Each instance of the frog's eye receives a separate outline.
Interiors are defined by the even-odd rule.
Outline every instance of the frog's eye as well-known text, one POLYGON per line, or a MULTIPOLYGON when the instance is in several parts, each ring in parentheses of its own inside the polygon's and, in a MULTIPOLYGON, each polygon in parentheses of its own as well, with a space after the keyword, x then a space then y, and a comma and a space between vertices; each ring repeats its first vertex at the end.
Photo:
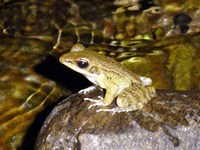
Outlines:
POLYGON ((78 67, 82 68, 83 69, 87 67, 88 67, 89 63, 87 60, 83 59, 79 60, 77 62, 78 67))

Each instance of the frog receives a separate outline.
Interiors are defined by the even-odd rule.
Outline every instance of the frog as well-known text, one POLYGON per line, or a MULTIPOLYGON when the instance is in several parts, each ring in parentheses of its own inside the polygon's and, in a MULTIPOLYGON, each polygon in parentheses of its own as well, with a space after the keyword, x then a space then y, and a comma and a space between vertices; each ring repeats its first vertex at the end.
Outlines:
POLYGON ((94 103, 88 107, 91 108, 95 106, 106 106, 100 109, 96 110, 98 112, 102 111, 117 112, 126 112, 138 110, 142 109, 156 94, 154 87, 152 85, 152 81, 150 78, 137 75, 118 62, 114 59, 84 47, 82 44, 78 43, 71 48, 70 52, 64 54, 60 56, 59 60, 62 64, 75 71, 83 75, 84 76, 95 85, 105 90, 105 96, 98 99, 86 98, 83 99, 94 103), (117 106, 113 108, 104 108, 107 106, 111 105, 115 101, 117 106))

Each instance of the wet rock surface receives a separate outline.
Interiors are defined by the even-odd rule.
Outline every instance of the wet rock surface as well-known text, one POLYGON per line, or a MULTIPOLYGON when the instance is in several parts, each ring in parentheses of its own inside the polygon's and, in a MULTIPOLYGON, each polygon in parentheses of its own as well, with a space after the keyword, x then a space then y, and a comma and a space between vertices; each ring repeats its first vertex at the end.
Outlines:
MULTIPOLYGON (((200 93, 190 92, 183 92, 177 91, 175 92, 163 90, 157 90, 157 97, 153 98, 141 111, 117 113, 107 112, 95 112, 100 107, 87 108, 92 104, 87 101, 83 101, 83 97, 97 97, 100 93, 103 94, 98 88, 86 94, 80 93, 75 94, 63 101, 57 106, 54 109, 48 117, 43 126, 38 137, 36 145, 36 149, 40 150, 43 149, 92 149, 158 149, 199 149, 200 141, 199 136, 199 117, 200 93)), ((113 104, 110 108, 115 107, 115 104, 113 104)))

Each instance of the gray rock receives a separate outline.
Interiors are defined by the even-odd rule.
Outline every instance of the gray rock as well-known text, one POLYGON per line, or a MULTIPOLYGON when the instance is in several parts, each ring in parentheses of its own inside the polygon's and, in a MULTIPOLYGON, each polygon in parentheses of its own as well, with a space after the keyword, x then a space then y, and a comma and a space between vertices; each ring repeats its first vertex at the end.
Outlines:
MULTIPOLYGON (((200 149, 199 126, 199 118, 200 112, 199 108, 200 104, 200 93, 196 92, 185 92, 177 91, 175 92, 171 91, 157 90, 157 96, 153 99, 141 110, 133 112, 114 113, 108 112, 101 112, 97 113, 96 110, 101 107, 93 107, 90 109, 87 108, 92 104, 87 101, 83 101, 83 97, 96 97, 104 93, 98 89, 95 89, 85 94, 81 93, 74 94, 60 103, 47 118, 41 130, 36 143, 35 148, 39 150, 44 149, 51 149, 55 150, 59 149, 79 149, 86 150, 90 149, 97 150, 103 149, 104 150, 127 150, 131 149, 138 150, 157 150, 166 149, 195 150, 200 149)), ((108 108, 116 107, 114 103, 108 108)))

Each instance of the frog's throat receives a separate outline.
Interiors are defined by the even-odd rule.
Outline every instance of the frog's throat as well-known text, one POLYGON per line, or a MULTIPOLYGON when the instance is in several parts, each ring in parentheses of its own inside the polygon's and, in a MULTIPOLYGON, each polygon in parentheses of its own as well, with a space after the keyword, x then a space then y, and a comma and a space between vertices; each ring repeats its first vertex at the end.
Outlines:
POLYGON ((99 85, 96 80, 97 78, 96 79, 95 75, 91 76, 84 75, 89 81, 96 85, 99 85))

